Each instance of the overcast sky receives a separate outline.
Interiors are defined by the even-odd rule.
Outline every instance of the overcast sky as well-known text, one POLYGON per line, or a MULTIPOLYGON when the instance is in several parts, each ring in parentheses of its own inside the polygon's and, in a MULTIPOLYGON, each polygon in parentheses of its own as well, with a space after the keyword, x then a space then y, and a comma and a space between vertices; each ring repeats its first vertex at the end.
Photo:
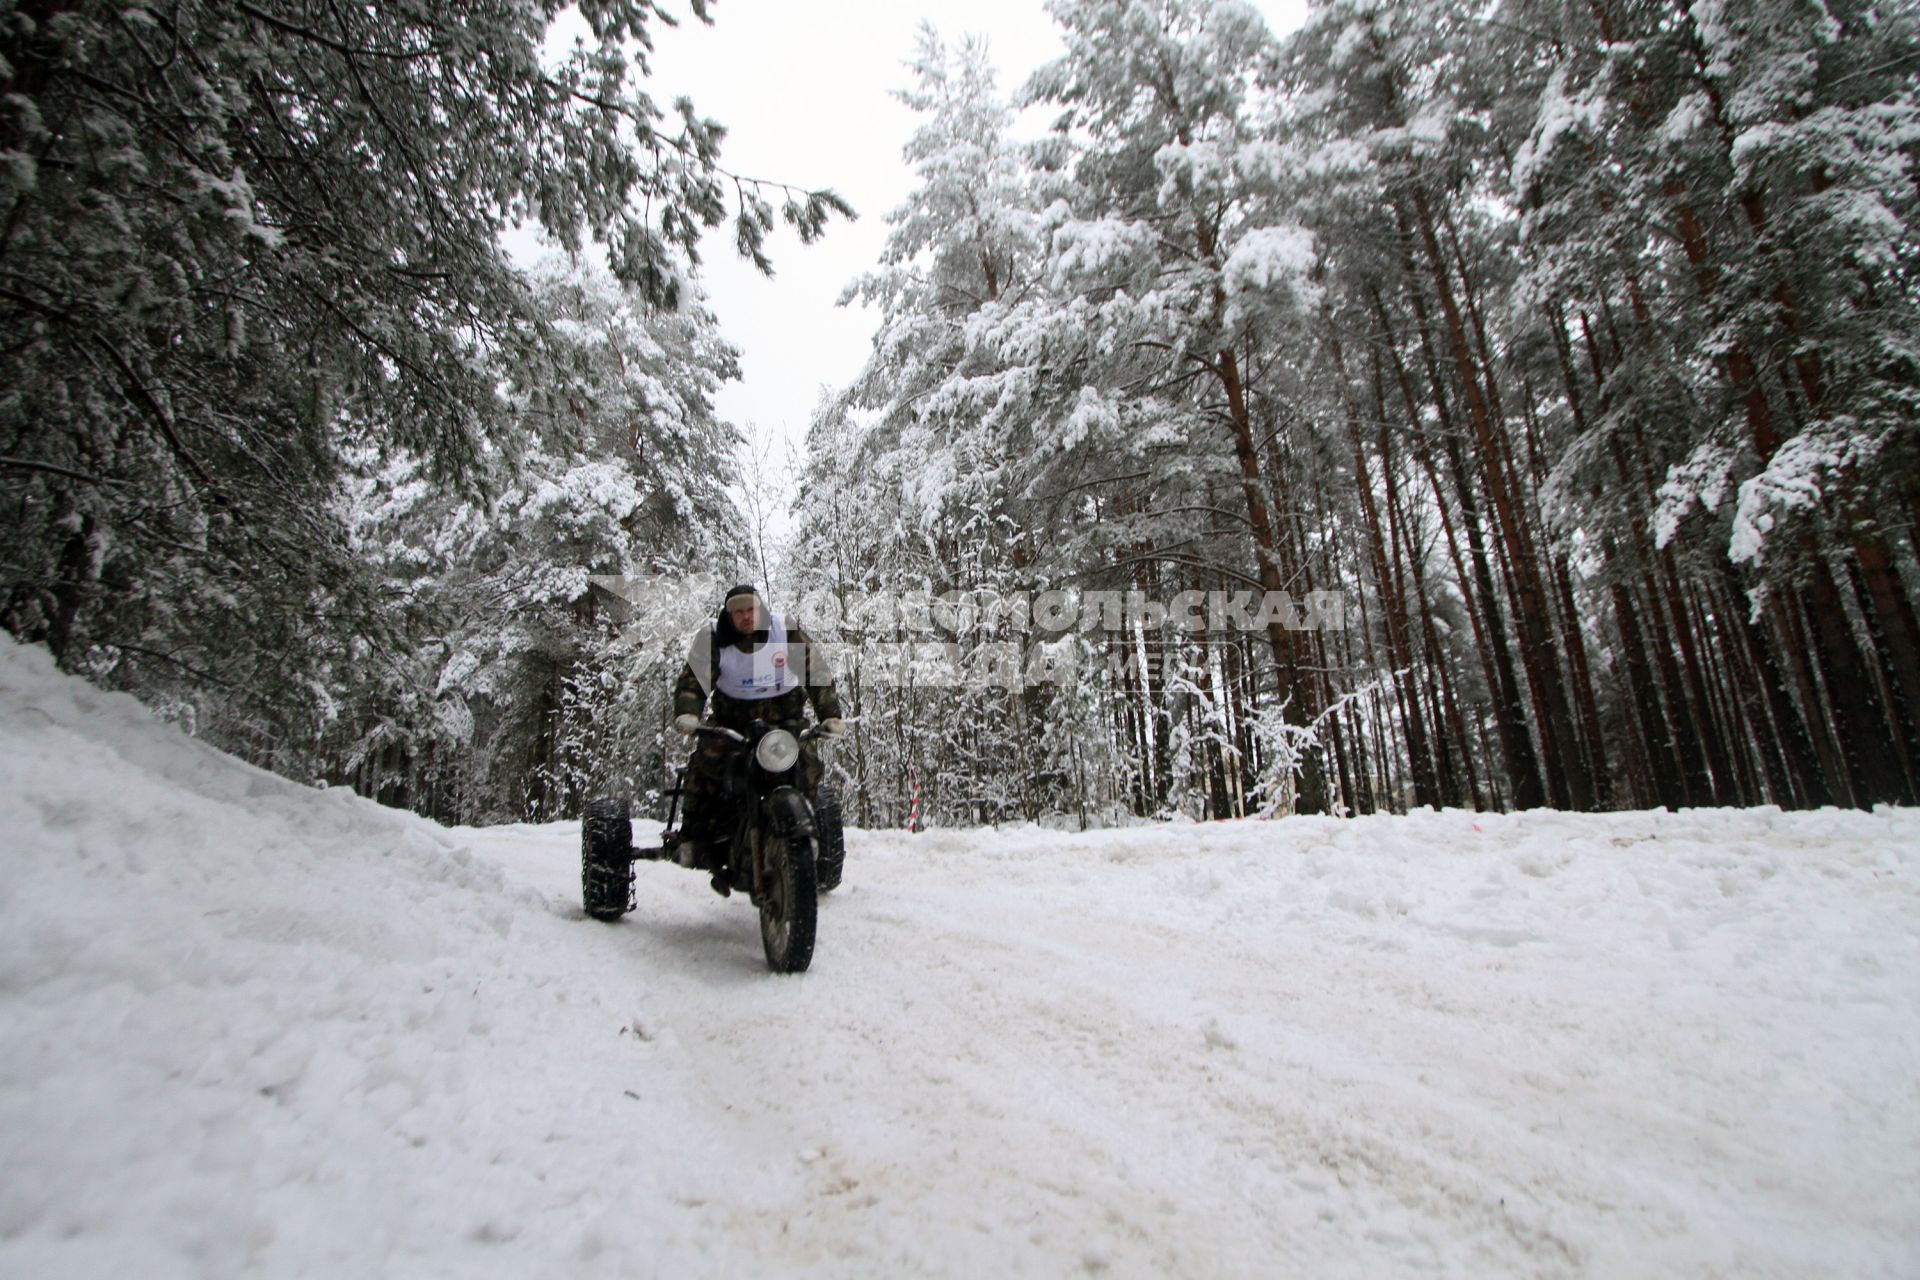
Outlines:
MULTIPOLYGON (((680 92, 691 96, 699 112, 728 126, 722 161, 731 171, 807 187, 832 187, 861 215, 856 223, 834 220, 824 240, 805 248, 783 228, 771 246, 777 276, 767 281, 734 256, 728 234, 709 237, 702 274, 725 335, 743 350, 743 380, 722 392, 719 412, 741 426, 799 442, 823 385, 842 387, 863 364, 877 319, 870 310, 835 305, 846 284, 875 266, 887 231, 884 215, 905 201, 915 182, 900 154, 917 117, 889 94, 906 85, 918 27, 925 19, 952 45, 969 33, 987 37, 1003 94, 1017 90, 1033 70, 1064 51, 1040 0, 713 0, 711 28, 688 17, 680 29, 660 32, 650 87, 665 106, 680 92)), ((1306 0, 1254 0, 1276 31, 1288 31, 1303 19, 1306 0)), ((1047 124, 1044 111, 1020 123, 1015 132, 1036 136, 1047 124)))

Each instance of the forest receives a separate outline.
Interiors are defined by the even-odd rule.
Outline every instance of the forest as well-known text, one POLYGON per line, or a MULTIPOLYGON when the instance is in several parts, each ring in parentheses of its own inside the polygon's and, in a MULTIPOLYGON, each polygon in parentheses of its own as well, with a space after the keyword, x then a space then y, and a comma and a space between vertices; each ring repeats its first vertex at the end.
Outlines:
POLYGON ((725 169, 722 126, 645 88, 660 5, 606 0, 576 6, 591 32, 558 62, 541 52, 558 3, 342 7, 320 0, 62 5, 40 0, 0 16, 0 625, 254 763, 459 823, 564 818, 592 794, 654 790, 685 746, 664 728, 683 638, 727 585, 777 563, 803 623, 832 647, 850 730, 829 758, 852 822, 872 826, 1403 811, 1912 804, 1920 777, 1920 9, 1848 0, 1327 0, 1283 37, 1234 0, 1049 0, 1065 55, 1003 90, 987 42, 924 32, 900 92, 919 120, 882 260, 846 291, 883 317, 864 370, 813 410, 787 546, 763 547, 766 502, 712 396, 738 365, 698 284, 702 236, 715 227, 757 264, 779 224, 811 241, 852 210, 830 189, 792 190, 725 169), (513 224, 538 223, 574 264, 522 270, 499 246, 513 224), (953 654, 1021 653, 1021 670, 953 675, 953 654), (1037 107, 1051 124, 1038 140, 1013 131, 1037 107))

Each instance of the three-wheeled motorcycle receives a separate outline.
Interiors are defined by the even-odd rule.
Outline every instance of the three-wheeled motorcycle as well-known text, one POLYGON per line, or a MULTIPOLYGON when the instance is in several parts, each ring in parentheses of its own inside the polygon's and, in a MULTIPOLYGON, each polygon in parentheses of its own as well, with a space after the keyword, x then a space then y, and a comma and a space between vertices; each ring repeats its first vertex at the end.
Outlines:
POLYGON ((809 967, 815 944, 818 895, 835 889, 841 881, 845 854, 839 805, 833 790, 823 785, 811 803, 800 783, 801 743, 822 735, 819 725, 806 731, 756 721, 744 731, 706 722, 695 731, 727 743, 719 805, 727 817, 722 836, 711 849, 685 838, 676 821, 685 784, 678 780, 664 790, 664 824, 658 846, 633 846, 630 801, 608 796, 588 801, 582 823, 582 891, 585 914, 602 921, 616 921, 637 906, 633 866, 636 861, 666 861, 714 873, 716 887, 743 889, 760 914, 760 931, 768 964, 775 972, 802 972, 809 967))

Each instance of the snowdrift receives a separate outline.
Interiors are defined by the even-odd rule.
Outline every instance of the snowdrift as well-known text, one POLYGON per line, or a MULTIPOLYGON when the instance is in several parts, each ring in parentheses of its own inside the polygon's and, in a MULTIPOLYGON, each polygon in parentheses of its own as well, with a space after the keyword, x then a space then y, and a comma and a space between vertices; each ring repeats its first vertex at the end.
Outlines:
MULTIPOLYGON (((580 1047, 617 1047, 614 1022, 583 1010, 578 978, 542 964, 568 926, 433 824, 338 791, 316 791, 243 764, 154 721, 138 702, 58 674, 45 653, 0 636, 0 1180, 0 1274, 19 1277, 453 1274, 517 1271, 500 1256, 592 1259, 595 1196, 556 1206, 538 1193, 555 1166, 585 1161, 576 1181, 615 1174, 601 1137, 632 1147, 639 1135, 625 1083, 580 1047), (527 1203, 567 1216, 565 1239, 540 1238, 527 1203)), ((645 1190, 644 1172, 627 1171, 624 1191, 645 1190)))
POLYGON ((0 638, 0 1276, 599 1275, 1889 1276, 1920 1275, 1920 816, 1907 812, 1438 815, 1059 832, 851 833, 847 887, 824 903, 814 970, 791 980, 765 973, 753 913, 673 867, 640 867, 641 910, 612 928, 579 917, 574 824, 449 831, 346 795, 296 786, 212 751, 0 638))

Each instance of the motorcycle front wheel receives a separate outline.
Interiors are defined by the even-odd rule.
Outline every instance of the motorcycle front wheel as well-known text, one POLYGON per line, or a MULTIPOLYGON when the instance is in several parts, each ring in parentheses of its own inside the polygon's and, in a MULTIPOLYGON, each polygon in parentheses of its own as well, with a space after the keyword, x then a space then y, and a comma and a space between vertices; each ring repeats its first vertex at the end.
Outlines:
POLYGON ((814 948, 817 917, 816 866, 812 839, 802 834, 775 835, 766 846, 765 860, 766 884, 760 907, 761 934, 768 964, 775 972, 798 973, 808 969, 814 948))

